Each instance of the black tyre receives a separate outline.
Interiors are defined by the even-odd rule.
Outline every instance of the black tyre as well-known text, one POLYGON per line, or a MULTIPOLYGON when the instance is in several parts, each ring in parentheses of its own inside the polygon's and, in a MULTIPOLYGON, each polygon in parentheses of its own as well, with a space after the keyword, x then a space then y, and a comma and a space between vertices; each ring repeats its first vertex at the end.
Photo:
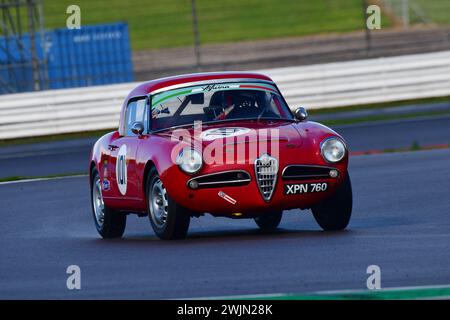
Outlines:
POLYGON ((191 215, 189 211, 176 203, 167 193, 165 188, 156 170, 152 169, 149 174, 146 187, 147 203, 147 210, 150 222, 154 231, 159 238, 165 240, 184 239, 187 234, 190 222, 190 217, 191 215))
POLYGON ((123 235, 126 225, 126 214, 121 213, 111 209, 106 206, 103 201, 101 184, 98 172, 94 169, 92 173, 91 186, 91 206, 95 225, 98 232, 103 238, 119 238, 123 235))
POLYGON ((254 219, 256 223, 260 229, 266 232, 274 231, 279 225, 281 221, 282 217, 282 211, 275 211, 277 212, 273 212, 262 215, 254 219))
POLYGON ((326 231, 335 231, 345 229, 350 221, 352 210, 352 190, 350 177, 349 178, 348 172, 343 183, 331 197, 315 206, 311 208, 315 219, 322 229, 326 231))

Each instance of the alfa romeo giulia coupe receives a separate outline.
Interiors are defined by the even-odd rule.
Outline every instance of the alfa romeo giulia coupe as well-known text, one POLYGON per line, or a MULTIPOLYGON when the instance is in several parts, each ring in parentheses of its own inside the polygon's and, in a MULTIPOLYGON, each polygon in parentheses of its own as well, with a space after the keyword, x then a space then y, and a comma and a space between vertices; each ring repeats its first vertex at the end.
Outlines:
POLYGON ((327 231, 344 229, 348 225, 352 210, 352 191, 348 168, 348 150, 343 138, 328 127, 308 120, 305 108, 290 109, 276 84, 267 76, 255 73, 235 72, 221 72, 184 75, 159 79, 143 83, 130 92, 123 104, 118 130, 102 136, 94 145, 90 159, 91 206, 96 229, 103 238, 117 238, 123 235, 128 214, 148 216, 154 232, 160 239, 180 239, 186 237, 191 218, 208 214, 238 219, 253 218, 260 229, 270 231, 278 227, 285 209, 310 209, 320 227, 327 231))

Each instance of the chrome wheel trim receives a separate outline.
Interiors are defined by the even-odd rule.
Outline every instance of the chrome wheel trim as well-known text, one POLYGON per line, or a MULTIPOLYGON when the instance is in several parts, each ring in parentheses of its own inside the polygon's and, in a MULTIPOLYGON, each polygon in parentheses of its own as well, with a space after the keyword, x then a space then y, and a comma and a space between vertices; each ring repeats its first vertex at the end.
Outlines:
POLYGON ((92 198, 94 211, 94 215, 97 223, 99 227, 102 227, 104 223, 105 211, 104 201, 103 200, 101 188, 100 178, 97 176, 94 182, 94 184, 92 190, 92 198))
POLYGON ((165 226, 167 222, 168 212, 168 200, 166 190, 163 185, 160 179, 157 178, 151 187, 149 198, 149 206, 151 218, 156 225, 161 228, 165 226))

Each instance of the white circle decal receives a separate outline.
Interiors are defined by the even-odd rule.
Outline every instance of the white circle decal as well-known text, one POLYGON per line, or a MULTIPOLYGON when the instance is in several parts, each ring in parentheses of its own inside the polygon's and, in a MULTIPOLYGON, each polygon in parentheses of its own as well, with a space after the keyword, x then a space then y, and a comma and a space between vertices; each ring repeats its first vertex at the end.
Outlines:
POLYGON ((207 141, 211 141, 216 139, 232 137, 249 133, 251 129, 239 127, 226 127, 224 128, 218 128, 206 130, 202 132, 200 136, 202 140, 207 141))
POLYGON ((127 189, 127 171, 126 158, 127 150, 126 145, 122 145, 119 150, 118 153, 116 163, 116 177, 118 188, 121 194, 125 196, 127 189))

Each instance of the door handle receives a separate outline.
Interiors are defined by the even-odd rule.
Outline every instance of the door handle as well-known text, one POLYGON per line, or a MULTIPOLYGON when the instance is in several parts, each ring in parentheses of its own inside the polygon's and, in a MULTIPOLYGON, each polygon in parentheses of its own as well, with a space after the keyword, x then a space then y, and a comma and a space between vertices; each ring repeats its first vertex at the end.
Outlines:
POLYGON ((110 144, 109 146, 108 144, 108 149, 111 151, 113 151, 118 148, 120 148, 118 146, 110 144))

